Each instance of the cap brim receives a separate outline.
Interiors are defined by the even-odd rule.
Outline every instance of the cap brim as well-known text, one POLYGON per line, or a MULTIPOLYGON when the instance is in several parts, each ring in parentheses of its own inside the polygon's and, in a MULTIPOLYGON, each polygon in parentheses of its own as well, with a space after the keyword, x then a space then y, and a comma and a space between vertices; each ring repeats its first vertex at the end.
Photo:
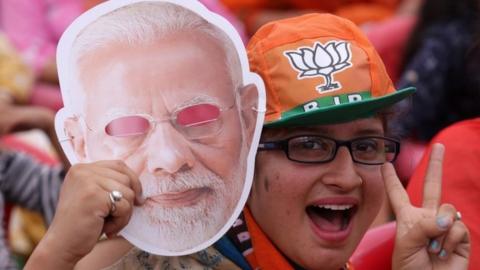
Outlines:
POLYGON ((389 107, 407 97, 415 92, 415 87, 410 87, 398 90, 393 93, 377 98, 372 98, 360 101, 321 108, 304 113, 280 119, 276 121, 265 123, 263 127, 281 127, 294 126, 321 125, 348 122, 358 119, 370 117, 381 110, 389 107))

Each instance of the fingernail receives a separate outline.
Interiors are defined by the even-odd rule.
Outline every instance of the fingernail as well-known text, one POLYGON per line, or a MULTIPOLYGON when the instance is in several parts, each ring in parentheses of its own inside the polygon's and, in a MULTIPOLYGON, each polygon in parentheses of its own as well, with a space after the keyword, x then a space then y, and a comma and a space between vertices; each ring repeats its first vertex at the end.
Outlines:
POLYGON ((436 240, 432 240, 430 244, 430 250, 435 251, 438 249, 439 245, 438 241, 436 240))
POLYGON ((446 250, 444 249, 442 249, 439 254, 438 256, 443 259, 444 258, 446 258, 447 254, 446 250))
POLYGON ((451 222, 451 219, 447 216, 440 216, 442 217, 437 217, 436 221, 438 228, 444 230, 448 228, 451 222))

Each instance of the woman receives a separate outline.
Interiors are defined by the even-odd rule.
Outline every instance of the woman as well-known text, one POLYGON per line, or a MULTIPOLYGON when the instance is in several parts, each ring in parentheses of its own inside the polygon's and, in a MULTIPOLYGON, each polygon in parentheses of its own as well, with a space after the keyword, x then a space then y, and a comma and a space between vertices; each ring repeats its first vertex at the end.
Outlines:
POLYGON ((106 161, 74 166, 67 175, 56 216, 46 236, 32 255, 25 269, 71 269, 75 266, 80 269, 144 269, 187 266, 193 269, 208 267, 214 269, 351 269, 348 259, 375 217, 385 196, 385 190, 398 218, 397 235, 393 264, 395 269, 467 269, 470 245, 468 233, 452 205, 439 205, 441 170, 443 147, 438 145, 433 152, 425 187, 423 208, 412 207, 391 165, 399 151, 399 143, 387 135, 389 107, 412 93, 413 89, 395 90, 376 52, 360 30, 351 22, 331 15, 312 14, 267 24, 256 33, 248 47, 251 69, 259 74, 266 83, 267 93, 266 122, 257 156, 254 183, 247 207, 230 232, 212 248, 193 255, 173 258, 150 255, 133 247, 123 239, 113 237, 128 221, 134 203, 141 203, 141 187, 137 177, 122 162, 106 161), (107 199, 112 190, 121 190, 125 196, 117 201, 107 199), (103 232, 113 239, 101 243, 92 251, 99 236, 103 232), (117 210, 110 212, 112 205, 117 210))

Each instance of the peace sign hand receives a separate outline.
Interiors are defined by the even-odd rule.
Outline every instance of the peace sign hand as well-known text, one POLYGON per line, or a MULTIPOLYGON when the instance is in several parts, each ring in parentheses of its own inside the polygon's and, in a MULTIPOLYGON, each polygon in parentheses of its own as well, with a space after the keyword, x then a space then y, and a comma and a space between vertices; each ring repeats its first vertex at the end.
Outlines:
POLYGON ((432 269, 436 270, 449 269, 463 270, 468 268, 470 249, 470 242, 468 229, 457 217, 457 212, 454 206, 449 204, 440 205, 441 195, 442 161, 443 163, 444 146, 440 144, 434 144, 432 149, 424 183, 423 204, 421 208, 412 205, 407 194, 390 163, 383 165, 382 172, 388 196, 397 220, 397 229, 394 253, 392 260, 393 269, 397 270, 416 269, 432 269))

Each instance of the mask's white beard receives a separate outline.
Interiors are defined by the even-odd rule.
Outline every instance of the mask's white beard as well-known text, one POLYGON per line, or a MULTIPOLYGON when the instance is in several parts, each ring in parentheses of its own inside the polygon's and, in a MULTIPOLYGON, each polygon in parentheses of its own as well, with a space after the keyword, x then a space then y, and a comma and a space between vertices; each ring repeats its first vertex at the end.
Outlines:
POLYGON ((208 187, 212 190, 213 194, 209 200, 203 200, 192 206, 174 208, 170 207, 162 207, 159 203, 152 207, 144 207, 136 208, 128 225, 125 230, 140 241, 158 249, 167 250, 173 252, 179 252, 193 248, 210 239, 224 227, 234 211, 241 196, 245 181, 246 159, 249 150, 242 144, 240 158, 226 184, 217 174, 200 165, 191 170, 179 171, 173 175, 160 178, 145 174, 140 176, 145 197, 155 196, 162 193, 180 191, 193 188, 208 187))

